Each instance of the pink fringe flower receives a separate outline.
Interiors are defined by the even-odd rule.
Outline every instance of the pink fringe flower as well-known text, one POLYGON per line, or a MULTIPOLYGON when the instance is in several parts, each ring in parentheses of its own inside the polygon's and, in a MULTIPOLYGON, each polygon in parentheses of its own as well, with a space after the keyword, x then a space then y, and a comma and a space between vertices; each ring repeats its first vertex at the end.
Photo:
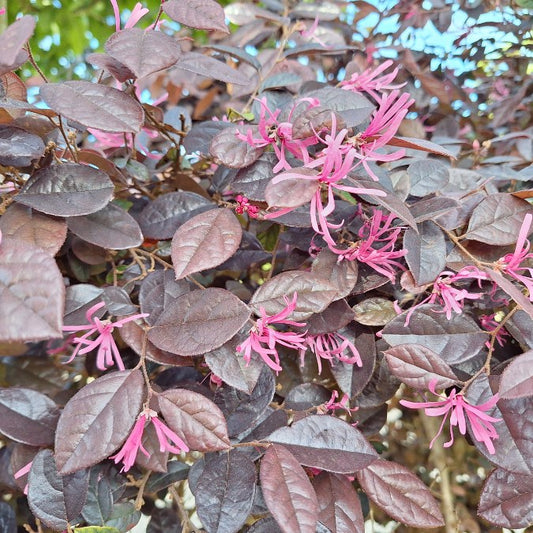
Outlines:
MULTIPOLYGON (((337 332, 332 333, 328 333, 316 335, 307 335, 305 338, 306 345, 316 357, 319 373, 320 374, 322 370, 322 359, 331 361, 335 358, 343 362, 350 364, 355 364, 359 367, 363 367, 360 355, 356 347, 348 339, 337 332)), ((303 365, 306 349, 300 350, 301 364, 303 365)))
POLYGON ((177 454, 190 451, 188 447, 182 439, 159 419, 154 411, 150 409, 145 409, 138 418, 130 434, 121 449, 118 453, 109 457, 117 464, 122 461, 123 465, 121 472, 126 472, 134 465, 139 449, 145 456, 150 457, 149 452, 142 446, 142 439, 145 427, 147 422, 152 422, 158 438, 161 452, 167 451, 177 454))
POLYGON ((492 424, 501 420, 485 413, 493 408, 499 400, 499 394, 494 395, 490 400, 480 405, 473 406, 465 399, 463 394, 454 388, 447 397, 444 393, 440 395, 435 390, 437 380, 431 380, 428 387, 432 394, 439 396, 440 400, 429 402, 413 402, 405 400, 400 400, 400 404, 406 407, 414 409, 424 409, 427 416, 444 416, 439 430, 428 446, 431 448, 437 438, 442 432, 445 423, 449 416, 450 426, 450 440, 443 445, 448 448, 453 445, 454 440, 453 427, 457 426, 462 435, 466 435, 467 420, 476 440, 485 444, 489 453, 494 455, 495 449, 492 441, 500 437, 492 424))
MULTIPOLYGON (((495 315, 494 313, 489 315, 480 315, 480 321, 481 327, 486 331, 490 333, 494 332, 495 330, 499 328, 500 324, 494 320, 495 315)), ((496 340, 500 346, 503 346, 506 342, 505 336, 506 338, 509 334, 505 328, 500 328, 496 334, 496 340)), ((487 341, 486 345, 488 349, 491 342, 487 341)))
POLYGON ((302 323, 291 320, 287 320, 288 316, 296 309, 297 293, 295 292, 291 301, 285 296, 286 307, 276 315, 268 316, 263 308, 260 308, 261 318, 257 320, 255 324, 250 331, 247 339, 237 346, 236 350, 244 355, 244 360, 249 364, 253 352, 258 353, 267 365, 277 373, 282 370, 276 344, 279 344, 295 350, 306 350, 305 337, 305 333, 299 333, 287 331, 283 332, 278 331, 272 328, 273 325, 287 325, 297 327, 305 327, 307 323, 302 323))
POLYGON ((71 362, 77 354, 84 355, 98 348, 96 365, 98 369, 103 371, 112 366, 116 363, 119 370, 126 370, 119 351, 112 334, 115 328, 122 327, 125 323, 149 316, 145 313, 142 313, 130 316, 119 320, 113 323, 108 320, 101 320, 93 315, 100 309, 106 305, 103 301, 89 308, 85 315, 89 324, 70 326, 64 326, 62 331, 73 332, 79 332, 87 330, 81 337, 74 337, 72 343, 77 345, 71 357, 67 362, 71 362), (92 340, 88 338, 95 333, 99 334, 96 338, 92 340))
POLYGON ((496 268, 502 271, 512 278, 522 283, 527 289, 529 293, 529 298, 533 303, 533 268, 520 266, 522 262, 529 258, 533 258, 533 253, 529 253, 530 247, 530 241, 527 239, 530 229, 533 216, 529 213, 525 215, 518 237, 514 253, 506 255, 498 260, 496 264, 496 268), (529 273, 529 276, 524 276, 521 272, 529 273))
POLYGON ((353 73, 349 80, 345 80, 340 83, 342 89, 354 92, 365 92, 369 94, 376 100, 380 100, 381 94, 384 90, 390 90, 399 89, 407 83, 397 84, 392 84, 398 73, 399 67, 397 67, 390 73, 378 76, 394 64, 392 60, 387 60, 376 68, 368 68, 363 73, 353 73))
MULTIPOLYGON (((124 29, 129 29, 136 25, 139 20, 146 14, 149 12, 149 9, 143 8, 141 3, 136 3, 132 11, 130 16, 126 22, 124 29)), ((121 22, 119 6, 118 5, 117 0, 110 0, 114 11, 116 31, 120 31, 120 22, 121 22)))
POLYGON ((328 402, 324 404, 325 411, 333 411, 342 409, 346 411, 349 416, 351 413, 356 411, 360 408, 357 407, 353 408, 349 408, 348 403, 349 405, 349 397, 347 394, 343 394, 341 400, 337 402, 339 395, 338 391, 334 390, 333 389, 331 397, 328 402))

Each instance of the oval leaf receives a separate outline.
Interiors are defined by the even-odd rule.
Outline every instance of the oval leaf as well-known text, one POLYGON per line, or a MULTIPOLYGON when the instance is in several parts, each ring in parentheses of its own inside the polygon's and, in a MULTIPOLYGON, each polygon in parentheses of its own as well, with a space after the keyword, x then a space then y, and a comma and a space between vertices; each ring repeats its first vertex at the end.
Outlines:
POLYGON ((229 33, 225 20, 224 10, 216 0, 189 0, 186 2, 179 0, 169 0, 162 5, 164 12, 172 19, 182 24, 196 29, 217 30, 229 33))
POLYGON ((138 133, 141 129, 144 119, 144 112, 142 106, 136 101, 121 91, 113 88, 85 81, 69 81, 62 83, 44 84, 40 89, 41 98, 49 107, 58 113, 89 128, 93 128, 108 132, 125 132, 138 133))
POLYGON ((232 68, 228 65, 212 57, 194 52, 189 52, 177 63, 176 68, 228 83, 245 86, 250 84, 250 78, 239 71, 232 68))
POLYGON ((317 497, 307 475, 297 460, 285 447, 274 444, 268 448, 261 462, 260 469, 261 486, 264 498, 268 508, 284 533, 315 533, 318 516, 318 504, 317 497))
POLYGON ((212 139, 209 149, 210 154, 214 157, 217 162, 231 168, 241 168, 249 166, 257 160, 264 151, 263 147, 255 147, 240 139, 236 135, 239 130, 245 131, 249 128, 241 127, 233 127, 225 128, 212 139))
POLYGON ((294 423, 291 427, 281 428, 272 433, 267 440, 284 445, 302 465, 318 468, 331 472, 349 474, 364 468, 377 459, 377 454, 374 449, 359 431, 343 420, 325 415, 312 415, 294 423))
POLYGON ((93 465, 105 459, 124 442, 134 424, 141 407, 144 395, 144 381, 140 370, 109 373, 97 379, 84 387, 68 401, 60 417, 56 432, 55 451, 56 462, 61 475, 67 474, 93 465))
POLYGON ((0 61, 0 65, 8 67, 17 62, 17 57, 30 37, 31 37, 34 31, 36 22, 33 16, 25 15, 10 25, 5 30, 0 36, 0 50, 2 50, 2 55, 0 61))
POLYGON ((62 276, 53 258, 39 248, 5 237, 0 245, 0 269, 3 273, 0 277, 0 340, 9 342, 22 341, 34 341, 61 337, 65 288, 62 276))
POLYGON ((57 470, 53 455, 50 450, 45 449, 40 451, 33 460, 28 479, 28 502, 32 513, 46 525, 57 531, 67 528, 68 523, 78 517, 84 505, 87 495, 89 478, 88 471, 82 471, 67 475, 60 475, 57 470))
POLYGON ((287 305, 284 297, 292 297, 294 291, 298 294, 295 311, 289 316, 293 320, 304 320, 313 314, 322 312, 337 297, 337 290, 333 284, 322 278, 304 271, 289 271, 277 275, 259 287, 250 301, 250 305, 256 314, 260 315, 263 308, 268 315, 274 315, 284 309, 287 305))
POLYGON ((53 401, 42 393, 30 389, 14 388, 0 389, 0 433, 16 441, 33 446, 50 446, 54 441, 55 430, 59 416, 59 409, 53 401))
POLYGON ((40 158, 44 154, 45 146, 41 138, 37 135, 28 132, 20 128, 0 125, 0 165, 9 166, 23 167, 31 165, 32 161, 40 158))
POLYGON ((444 525, 444 519, 437 503, 428 487, 404 466, 390 461, 378 459, 366 468, 357 473, 357 480, 369 498, 393 518, 407 525, 418 528, 436 528, 444 525))
POLYGON ((230 446, 226 423, 223 413, 214 403, 201 394, 183 389, 176 389, 163 392, 158 397, 159 405, 166 421, 170 428, 183 438, 191 450, 209 452, 228 449, 230 446))
POLYGON ((176 232, 172 240, 172 259, 177 280, 184 278, 190 274, 213 268, 221 264, 232 256, 238 248, 242 237, 242 228, 238 220, 230 209, 213 209, 195 216, 183 224, 176 232))
POLYGON ((393 302, 387 299, 378 297, 371 297, 357 304, 353 307, 354 317, 356 321, 364 325, 373 326, 382 326, 388 323, 397 316, 393 302))
POLYGON ((195 492, 198 515, 204 527, 208 533, 234 533, 240 530, 251 510, 254 499, 256 484, 256 471, 253 462, 244 452, 237 450, 208 459, 201 474, 195 492))
POLYGON ((458 379, 447 363, 438 355, 430 349, 424 346, 416 344, 400 344, 384 352, 390 371, 397 377, 409 386, 418 389, 427 389, 429 384, 433 380, 437 381, 435 388, 439 389, 445 389, 457 383, 458 379))
POLYGON ((174 300, 163 312, 149 333, 149 338, 157 347, 175 354, 189 356, 203 354, 221 346, 237 333, 244 325, 251 315, 248 306, 227 290, 216 288, 208 288, 200 291, 194 291, 174 300))
POLYGON ((110 56, 128 68, 138 79, 172 66, 179 58, 181 54, 181 48, 176 40, 163 32, 151 30, 143 30, 139 28, 129 28, 113 34, 105 44, 105 50, 110 56))
POLYGON ((113 195, 114 187, 107 174, 90 166, 71 163, 66 163, 42 168, 34 173, 16 198, 18 202, 50 215, 70 217, 89 214, 99 210, 106 206, 113 195))
POLYGON ((82 239, 90 243, 103 248, 118 250, 132 248, 139 246, 143 241, 143 237, 139 226, 133 217, 126 211, 120 207, 110 203, 100 210, 85 216, 70 217, 67 221, 68 228, 76 235, 82 239))
POLYGON ((528 396, 533 396, 533 349, 517 357, 512 359, 511 363, 507 366, 501 377, 499 389, 500 397, 504 399, 510 399, 528 396))
POLYGON ((291 172, 285 172, 277 175, 275 181, 271 181, 267 186, 265 192, 265 198, 269 207, 290 208, 301 206, 309 202, 320 188, 320 184, 318 180, 308 178, 317 175, 317 172, 311 169, 301 168, 291 172), (280 176, 284 176, 284 180, 278 181, 280 176))

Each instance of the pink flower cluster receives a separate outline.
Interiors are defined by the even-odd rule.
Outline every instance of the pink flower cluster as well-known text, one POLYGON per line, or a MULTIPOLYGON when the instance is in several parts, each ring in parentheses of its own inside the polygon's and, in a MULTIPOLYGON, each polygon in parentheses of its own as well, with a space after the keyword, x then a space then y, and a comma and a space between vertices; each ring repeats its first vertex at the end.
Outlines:
POLYGON ((259 211, 259 207, 254 205, 250 204, 249 200, 246 196, 238 195, 235 198, 237 203, 237 207, 235 208, 235 212, 239 214, 247 213, 252 218, 257 218, 259 211))
POLYGON ((147 423, 152 422, 160 445, 160 452, 168 451, 172 453, 179 454, 182 452, 188 452, 189 448, 181 438, 158 418, 157 413, 150 409, 146 408, 139 416, 130 434, 121 449, 118 453, 110 457, 117 464, 122 461, 123 465, 121 472, 126 472, 134 465, 139 449, 145 456, 150 457, 149 453, 142 444, 143 433, 147 423))
POLYGON ((424 409, 425 414, 432 417, 443 416, 439 430, 428 446, 431 448, 437 438, 442 432, 445 422, 449 417, 450 429, 450 440, 443 445, 448 448, 453 445, 454 439, 453 428, 458 427, 460 433, 465 436, 468 423, 476 440, 485 444, 489 453, 494 455, 495 451, 493 440, 499 436, 492 423, 502 420, 491 416, 485 413, 492 409, 500 399, 497 393, 490 400, 479 405, 471 405, 464 397, 463 392, 457 392, 455 388, 448 394, 438 394, 435 389, 437 380, 432 380, 429 384, 428 388, 432 394, 439 396, 439 401, 413 402, 405 400, 400 400, 400 404, 406 407, 414 409, 424 409))
POLYGON ((64 326, 62 331, 71 332, 79 332, 87 330, 84 334, 79 337, 74 337, 71 342, 76 345, 72 355, 67 362, 71 362, 78 354, 82 355, 91 352, 98 347, 96 367, 102 371, 116 364, 119 370, 124 370, 125 368, 115 341, 112 334, 115 329, 121 327, 126 323, 146 317, 148 314, 144 313, 136 314, 119 320, 115 322, 108 320, 101 320, 93 315, 106 304, 103 301, 87 309, 86 317, 89 324, 69 326, 64 326), (88 339, 94 334, 99 334, 93 339, 88 339))

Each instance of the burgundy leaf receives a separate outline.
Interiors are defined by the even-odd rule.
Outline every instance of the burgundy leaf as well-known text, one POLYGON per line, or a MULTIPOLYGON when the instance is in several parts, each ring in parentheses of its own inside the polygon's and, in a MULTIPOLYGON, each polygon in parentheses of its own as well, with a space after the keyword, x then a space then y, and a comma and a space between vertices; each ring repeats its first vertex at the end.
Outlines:
POLYGON ((57 470, 52 452, 46 449, 39 452, 33 460, 28 479, 28 502, 32 513, 47 526, 57 531, 66 529, 70 522, 78 518, 87 497, 89 475, 88 471, 81 471, 67 475, 60 474, 57 470))
POLYGON ((250 84, 250 78, 239 71, 232 68, 228 65, 210 56, 195 52, 189 52, 177 63, 175 68, 180 69, 209 78, 237 85, 242 85, 246 86, 250 84))
POLYGON ((179 43, 171 36, 159 31, 149 30, 143 30, 139 28, 129 28, 113 34, 105 44, 105 50, 110 56, 128 68, 137 78, 141 78, 169 67, 176 63, 182 53, 179 43))
POLYGON ((419 159, 410 164, 407 170, 410 183, 410 194, 417 197, 423 197, 441 190, 449 183, 449 176, 448 167, 439 161, 432 159, 419 159))
POLYGON ((49 107, 58 113, 89 128, 93 128, 108 132, 128 132, 135 133, 139 132, 144 121, 144 112, 142 106, 136 101, 121 91, 113 88, 85 81, 70 81, 61 83, 51 83, 40 86, 40 96, 49 107))
POLYGON ((397 316, 393 302, 387 299, 379 297, 372 297, 364 300, 357 304, 353 307, 354 319, 361 324, 372 326, 382 326, 388 323, 397 316))
POLYGON ((345 261, 337 262, 338 256, 325 247, 319 253, 312 265, 311 269, 312 273, 328 281, 337 288, 337 294, 336 299, 347 297, 351 292, 357 282, 358 276, 358 265, 357 261, 345 261))
POLYGON ((136 77, 132 71, 124 65, 109 55, 102 53, 93 53, 86 56, 86 61, 98 68, 106 70, 121 83, 125 82, 136 77))
POLYGON ((341 299, 332 303, 322 312, 311 316, 307 322, 307 330, 310 335, 317 335, 337 331, 346 326, 353 321, 354 314, 352 310, 345 300, 341 299))
POLYGON ((515 243, 526 214, 533 213, 533 208, 530 203, 524 200, 507 193, 499 193, 491 195, 479 203, 474 210, 470 219, 467 231, 464 235, 465 238, 493 245, 510 245, 515 243))
POLYGON ((418 286, 433 282, 444 269, 446 265, 446 244, 443 231, 432 221, 427 220, 419 224, 417 232, 410 228, 405 232, 403 244, 405 250, 407 250, 406 261, 415 280, 418 286))
POLYGON ((267 186, 265 192, 265 198, 270 207, 287 208, 298 207, 307 203, 311 200, 321 185, 317 180, 305 178, 318 175, 314 169, 300 168, 292 171, 278 174, 277 177, 282 176, 286 174, 291 176, 281 181, 275 183, 271 181, 267 186), (300 179, 293 177, 301 174, 304 177, 300 179))
POLYGON ((417 223, 427 220, 434 220, 441 216, 444 216, 454 210, 459 208, 460 204, 454 199, 442 196, 431 197, 422 199, 410 206, 410 210, 417 223))
POLYGON ((105 374, 84 387, 67 402, 58 423, 55 444, 55 456, 58 469, 61 475, 67 474, 96 464, 109 456, 124 442, 133 426, 141 408, 144 397, 144 380, 140 370, 130 370, 105 374))
POLYGON ((67 232, 67 227, 64 220, 48 216, 21 205, 12 203, 0 219, 0 229, 3 235, 13 237, 27 243, 28 245, 39 247, 52 256, 57 253, 65 241, 67 232))
POLYGON ((25 15, 17 20, 12 24, 8 26, 0 36, 0 49, 2 53, 0 61, 0 67, 9 67, 16 63, 19 55, 26 43, 33 34, 36 22, 33 16, 25 15))
MULTIPOLYGON (((492 424, 499 437, 492 441, 495 449, 495 454, 489 454, 484 443, 476 440, 469 426, 468 430, 474 444, 478 450, 494 464, 511 472, 531 475, 533 471, 533 421, 528 414, 533 408, 533 396, 524 398, 510 399, 500 399, 495 407, 485 412, 490 416, 503 419, 492 424)), ((466 398, 471 405, 479 405, 489 400, 494 396, 486 375, 482 374, 471 383, 466 392, 466 398)))
POLYGON ((235 533, 240 530, 250 513, 253 504, 256 486, 256 469, 250 458, 243 452, 239 450, 233 450, 208 459, 199 479, 195 494, 198 515, 204 527, 208 533, 235 533))
POLYGON ((430 349, 425 346, 417 344, 401 344, 395 346, 384 352, 390 371, 407 385, 416 389, 427 389, 429 384, 432 380, 436 380, 435 389, 444 389, 457 384, 458 378, 446 362, 438 355, 430 349))
POLYGON ((499 388, 499 392, 500 398, 507 399, 512 399, 529 396, 533 396, 533 350, 530 350, 512 359, 510 364, 506 368, 501 377, 499 388))
POLYGON ((76 216, 68 218, 67 223, 69 230, 76 235, 86 241, 97 246, 108 249, 119 250, 137 247, 143 242, 143 237, 139 226, 133 217, 126 211, 120 207, 109 202, 104 208, 85 216, 76 216))
POLYGON ((353 486, 348 480, 346 476, 325 472, 321 472, 318 476, 313 479, 312 484, 316 492, 319 508, 319 520, 328 528, 331 533, 364 533, 364 519, 359 498, 356 491, 353 486))
POLYGON ((237 333, 244 325, 250 317, 249 307, 227 290, 216 288, 206 288, 208 289, 192 292, 184 295, 172 302, 162 313, 149 333, 149 339, 159 348, 178 355, 190 356, 203 354, 221 346, 237 333))
POLYGON ((172 19, 180 23, 195 29, 218 30, 227 33, 229 33, 225 20, 224 10, 216 0, 188 0, 186 3, 179 0, 169 0, 163 4, 163 11, 172 19))
POLYGON ((278 161, 274 152, 264 152, 257 160, 247 167, 239 169, 231 183, 235 191, 244 194, 248 199, 256 201, 265 201, 265 191, 266 187, 270 182, 274 176, 273 168, 278 161))
POLYGON ((478 511, 479 516, 493 524, 507 528, 528 528, 533 522, 533 477, 529 475, 522 475, 497 468, 487 477, 481 493, 478 511))
POLYGON ((403 148, 418 150, 456 159, 453 153, 439 145, 430 141, 424 139, 404 137, 398 137, 396 136, 387 142, 388 145, 403 148))
POLYGON ((50 215, 70 217, 89 214, 99 210, 106 206, 113 195, 114 187, 107 174, 90 166, 73 163, 64 163, 39 169, 33 174, 17 197, 17 201, 36 210, 50 215))
POLYGON ((238 248, 242 237, 242 228, 238 220, 230 209, 214 209, 198 214, 179 227, 172 240, 172 259, 177 281, 191 274, 216 267, 231 257, 238 248))
POLYGON ((360 470, 376 460, 377 454, 374 449, 357 429, 340 419, 327 415, 312 415, 294 423, 291 427, 283 428, 277 430, 269 436, 268 440, 285 446, 302 465, 318 468, 331 472, 348 474, 360 470))
POLYGON ((2 501, 0 504, 0 526, 4 533, 17 533, 17 519, 15 511, 7 502, 2 501))
MULTIPOLYGON (((86 313, 88 309, 97 303, 100 299, 103 293, 103 289, 97 287, 89 284, 77 284, 66 287, 65 296, 65 308, 64 325, 75 325, 83 323, 86 318, 86 313)), ((94 315, 100 318, 106 312, 102 309, 94 315)))
POLYGON ((319 510, 316 494, 305 472, 295 457, 285 447, 274 444, 268 448, 261 462, 260 469, 261 488, 267 506, 277 522, 283 533, 315 533, 319 510))
POLYGON ((274 315, 286 307, 285 297, 291 298, 295 291, 298 295, 295 311, 290 315, 290 319, 299 320, 304 320, 313 314, 321 312, 335 299, 337 292, 333 284, 322 278, 304 271, 287 271, 275 276, 259 287, 254 294, 250 302, 250 306, 258 316, 263 308, 268 315, 274 315))
POLYGON ((55 430, 59 416, 59 410, 56 404, 44 394, 30 389, 11 387, 13 388, 0 388, 0 433, 15 441, 33 446, 50 446, 54 441, 55 430))
POLYGON ((210 145, 209 152, 215 159, 219 163, 231 168, 241 168, 246 167, 255 162, 264 151, 263 147, 258 148, 251 145, 244 141, 237 138, 236 134, 239 130, 245 132, 250 127, 237 126, 224 129, 213 138, 210 145))
POLYGON ((7 125, 0 125, 0 164, 6 166, 14 166, 21 167, 30 166, 33 161, 38 159, 44 154, 45 146, 42 140, 39 136, 21 129, 7 125))
POLYGON ((152 239, 171 239, 175 233, 178 227, 194 216, 210 209, 216 208, 216 205, 205 198, 195 193, 186 191, 179 191, 161 195, 147 205, 137 218, 139 224, 145 237, 152 239))
POLYGON ((209 452, 228 449, 230 445, 224 415, 214 403, 201 394, 183 389, 172 389, 159 394, 158 399, 160 408, 169 427, 184 439, 190 449, 203 452, 209 452))
POLYGON ((487 269, 485 271, 494 282, 506 293, 510 296, 529 317, 533 318, 533 305, 520 289, 500 273, 493 270, 487 269))
POLYGON ((401 344, 418 344, 422 345, 438 354, 449 365, 458 364, 477 356, 487 339, 487 333, 482 331, 474 320, 463 314, 453 314, 449 321, 439 307, 426 304, 413 311, 408 325, 405 324, 405 314, 400 315, 384 327, 383 337, 389 345, 394 346, 401 344))
POLYGON ((0 277, 0 340, 8 342, 38 340, 61 337, 65 288, 62 276, 53 258, 46 252, 23 242, 9 238, 4 238, 0 245, 0 269, 2 273, 0 277))
POLYGON ((405 467, 395 462, 378 459, 370 465, 357 473, 357 480, 369 498, 394 519, 412 527, 421 528, 433 528, 444 526, 444 519, 437 503, 428 488, 424 483, 405 467))

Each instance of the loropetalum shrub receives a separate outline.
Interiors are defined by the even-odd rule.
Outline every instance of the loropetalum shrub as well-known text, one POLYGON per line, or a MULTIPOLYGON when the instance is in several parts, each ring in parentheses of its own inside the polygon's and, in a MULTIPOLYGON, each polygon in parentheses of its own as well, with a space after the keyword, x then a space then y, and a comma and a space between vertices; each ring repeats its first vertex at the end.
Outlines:
POLYGON ((454 448, 491 472, 479 488, 479 521, 517 529, 533 523, 533 278, 529 237, 533 215, 519 172, 492 180, 481 166, 490 146, 478 143, 458 150, 459 129, 437 140, 399 135, 409 112, 418 112, 410 73, 391 61, 372 62, 331 38, 331 13, 289 3, 235 4, 226 10, 235 31, 228 30, 223 9, 212 0, 168 0, 146 30, 138 27, 149 16, 139 3, 121 27, 119 6, 113 2, 117 23, 101 54, 90 54, 88 62, 101 70, 92 81, 41 82, 38 106, 27 102, 25 84, 13 71, 32 58, 28 44, 36 22, 30 15, 18 19, 0 37, 0 159, 2 178, 0 265, 0 339, 4 358, 0 396, 4 494, 17 496, 0 505, 3 532, 17 531, 17 521, 42 531, 125 532, 140 520, 140 510, 152 517, 148 531, 192 531, 199 521, 206 532, 362 532, 370 507, 410 527, 459 529, 448 472, 454 448), (399 445, 386 413, 402 409, 410 437, 399 445), (400 448, 419 446, 418 469, 401 462, 400 448), (210 31, 208 45, 197 45, 186 28, 210 31), (427 472, 433 463, 441 470, 433 496, 427 472), (173 34, 168 18, 183 27, 173 34))

